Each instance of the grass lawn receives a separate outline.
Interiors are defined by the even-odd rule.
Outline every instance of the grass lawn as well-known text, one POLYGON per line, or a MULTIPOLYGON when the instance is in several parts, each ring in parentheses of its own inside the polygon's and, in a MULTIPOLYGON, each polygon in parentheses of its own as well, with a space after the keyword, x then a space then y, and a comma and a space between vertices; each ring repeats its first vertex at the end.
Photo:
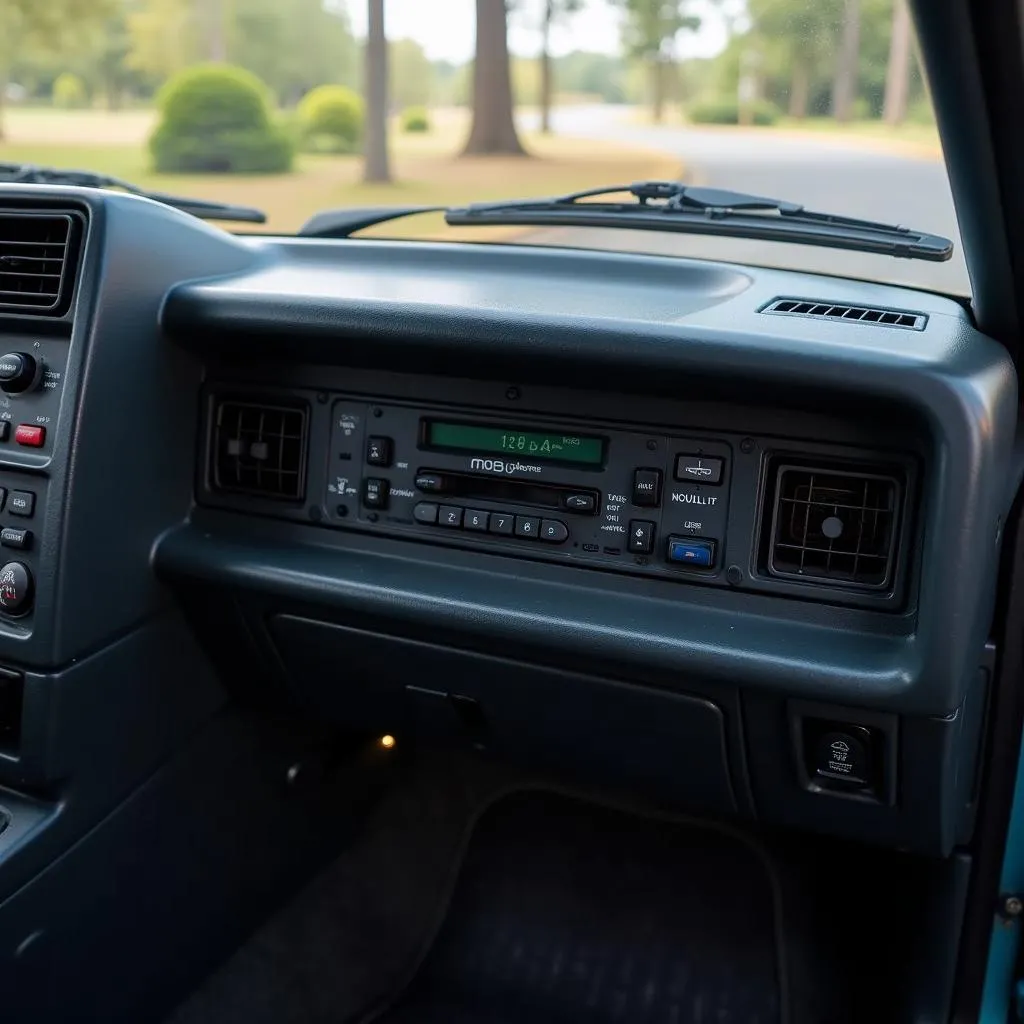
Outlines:
MULTIPOLYGON (((370 205, 446 205, 504 197, 535 197, 645 178, 677 178, 681 170, 677 161, 661 153, 554 136, 524 135, 530 157, 458 157, 468 124, 464 112, 441 112, 431 132, 415 135, 392 131, 393 185, 367 185, 361 182, 362 160, 355 156, 300 155, 295 173, 287 175, 157 175, 151 171, 144 140, 152 124, 152 115, 142 110, 115 114, 96 111, 72 112, 26 109, 10 111, 6 122, 7 140, 0 143, 0 162, 26 162, 99 171, 127 179, 140 187, 258 207, 268 213, 268 224, 256 230, 294 232, 313 213, 330 207, 370 205)), ((456 229, 444 229, 438 217, 422 217, 376 229, 376 234, 424 236, 445 230, 445 237, 456 238, 456 229)), ((509 229, 462 229, 459 238, 508 237, 509 229)))

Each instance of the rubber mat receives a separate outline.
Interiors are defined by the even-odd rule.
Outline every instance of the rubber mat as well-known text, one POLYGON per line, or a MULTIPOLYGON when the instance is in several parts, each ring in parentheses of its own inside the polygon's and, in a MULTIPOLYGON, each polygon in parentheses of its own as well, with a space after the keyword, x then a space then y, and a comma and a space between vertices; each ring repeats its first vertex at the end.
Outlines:
POLYGON ((639 818, 553 794, 527 793, 502 798, 481 817, 470 840, 444 920, 410 984, 388 1008, 365 1019, 388 1024, 774 1024, 784 1020, 784 971, 780 963, 778 899, 769 868, 755 849, 726 831, 639 818))

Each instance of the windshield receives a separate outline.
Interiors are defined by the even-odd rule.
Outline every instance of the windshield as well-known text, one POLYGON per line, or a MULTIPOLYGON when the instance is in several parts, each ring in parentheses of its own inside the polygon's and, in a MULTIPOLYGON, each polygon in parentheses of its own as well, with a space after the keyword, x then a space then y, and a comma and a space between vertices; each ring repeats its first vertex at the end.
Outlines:
POLYGON ((969 285, 933 114, 906 0, 274 0, 0 0, 0 162, 81 169, 121 178, 142 189, 254 207, 267 213, 266 226, 232 225, 230 229, 295 233, 317 211, 352 206, 459 206, 485 200, 550 196, 644 180, 675 180, 791 201, 811 210, 896 224, 955 240, 953 259, 942 264, 757 239, 578 225, 446 226, 439 215, 391 221, 368 235, 615 249, 727 260, 868 278, 966 295, 969 285))

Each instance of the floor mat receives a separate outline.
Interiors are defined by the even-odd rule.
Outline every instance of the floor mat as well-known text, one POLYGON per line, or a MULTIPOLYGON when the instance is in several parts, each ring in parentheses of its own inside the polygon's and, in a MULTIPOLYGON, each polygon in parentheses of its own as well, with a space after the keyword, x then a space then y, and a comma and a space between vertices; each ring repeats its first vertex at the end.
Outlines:
POLYGON ((729 1024, 773 1024, 784 1020, 785 972, 781 965, 779 902, 767 864, 753 847, 724 830, 644 819, 551 794, 525 793, 502 798, 483 815, 473 832, 445 918, 410 984, 389 1007, 363 1019, 378 1024, 729 1024))

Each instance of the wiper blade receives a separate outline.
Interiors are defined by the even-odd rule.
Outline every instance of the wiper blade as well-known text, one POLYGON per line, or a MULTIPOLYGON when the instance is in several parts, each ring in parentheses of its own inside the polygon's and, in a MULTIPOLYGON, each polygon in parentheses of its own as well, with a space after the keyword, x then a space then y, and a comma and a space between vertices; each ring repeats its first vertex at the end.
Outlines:
POLYGON ((0 183, 67 185, 85 187, 120 190, 170 206, 202 219, 256 223, 266 223, 266 214, 255 208, 178 196, 139 188, 131 183, 115 177, 90 171, 46 167, 29 164, 0 163, 0 183))
POLYGON ((447 210, 446 222, 451 225, 494 225, 498 224, 612 227, 728 236, 815 245, 933 261, 945 261, 951 258, 954 244, 947 238, 894 225, 807 210, 799 204, 750 194, 667 181, 648 181, 579 192, 553 198, 476 203, 447 210), (633 197, 625 201, 594 201, 622 193, 633 197))

